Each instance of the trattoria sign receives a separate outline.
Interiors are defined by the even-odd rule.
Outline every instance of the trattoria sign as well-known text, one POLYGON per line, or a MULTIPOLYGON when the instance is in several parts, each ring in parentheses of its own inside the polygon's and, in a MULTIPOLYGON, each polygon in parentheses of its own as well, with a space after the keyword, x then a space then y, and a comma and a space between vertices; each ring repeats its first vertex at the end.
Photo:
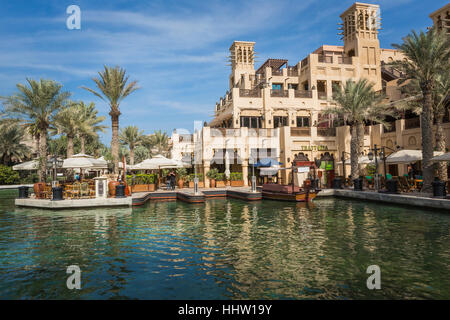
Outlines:
POLYGON ((313 145, 309 146, 301 146, 301 151, 328 151, 328 146, 324 145, 313 145))

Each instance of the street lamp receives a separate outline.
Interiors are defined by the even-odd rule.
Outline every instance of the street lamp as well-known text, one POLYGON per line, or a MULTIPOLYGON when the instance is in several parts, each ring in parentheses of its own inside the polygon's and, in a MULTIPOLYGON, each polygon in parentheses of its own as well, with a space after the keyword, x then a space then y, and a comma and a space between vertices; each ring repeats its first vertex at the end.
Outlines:
POLYGON ((341 159, 343 167, 343 171, 344 183, 344 187, 345 185, 346 177, 346 173, 345 154, 351 155, 350 153, 343 151, 342 150, 341 159))
POLYGON ((47 165, 48 167, 52 167, 53 171, 52 187, 56 187, 56 174, 57 168, 61 168, 63 165, 63 160, 58 158, 56 154, 51 157, 51 158, 47 160, 47 165))

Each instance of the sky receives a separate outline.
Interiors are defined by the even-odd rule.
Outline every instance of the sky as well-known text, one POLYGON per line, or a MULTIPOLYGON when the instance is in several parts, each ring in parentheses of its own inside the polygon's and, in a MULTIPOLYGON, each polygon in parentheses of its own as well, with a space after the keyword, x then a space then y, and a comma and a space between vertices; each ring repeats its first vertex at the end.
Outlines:
MULTIPOLYGON (((81 86, 95 88, 92 78, 105 66, 120 66, 125 68, 131 80, 137 80, 140 89, 121 102, 120 127, 135 125, 148 134, 160 129, 170 134, 174 128, 182 128, 192 131, 195 121, 209 121, 213 117, 215 104, 228 88, 230 69, 227 62, 228 50, 234 40, 255 41, 255 51, 257 55, 256 68, 269 58, 289 59, 289 65, 294 65, 323 44, 336 45, 343 44, 338 35, 339 15, 355 1, 340 0, 214 1, 159 0, 155 1, 119 0, 16 0, 12 1, 0 0, 0 96, 8 96, 16 93, 16 83, 25 83, 26 78, 41 79, 52 79, 63 84, 64 90, 72 92, 71 100, 94 101, 100 114, 108 117, 105 124, 110 126, 107 103, 85 90, 81 86), (70 5, 78 5, 81 11, 81 29, 68 30, 66 23, 70 15, 65 12, 70 5)), ((381 9, 382 27, 379 36, 381 48, 391 48, 391 43, 401 43, 401 39, 412 30, 424 30, 433 23, 428 15, 448 2, 443 0, 380 0, 365 2, 379 4, 381 9)), ((102 141, 109 144, 111 135, 109 130, 101 136, 102 141)))

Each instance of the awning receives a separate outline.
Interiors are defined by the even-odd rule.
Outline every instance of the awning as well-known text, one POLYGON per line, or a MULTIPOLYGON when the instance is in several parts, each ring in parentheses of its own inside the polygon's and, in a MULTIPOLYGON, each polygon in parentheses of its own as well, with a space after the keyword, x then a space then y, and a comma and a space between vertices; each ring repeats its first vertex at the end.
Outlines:
POLYGON ((256 167, 270 167, 282 165, 282 163, 272 158, 264 158, 262 159, 261 159, 256 163, 253 165, 256 167))
POLYGON ((62 168, 67 168, 65 169, 72 168, 95 168, 95 166, 100 164, 101 163, 92 157, 92 156, 84 154, 76 154, 69 158, 64 160, 62 168))
POLYGON ((155 157, 148 159, 147 159, 140 163, 134 166, 133 165, 133 170, 152 170, 166 168, 177 168, 179 164, 178 162, 172 159, 169 159, 161 155, 156 155, 155 157))
MULTIPOLYGON (((404 149, 406 150, 400 150, 396 152, 393 153, 386 158, 386 163, 391 164, 407 164, 416 162, 422 160, 422 150, 410 150, 404 149)), ((442 152, 434 152, 434 156, 442 155, 444 153, 442 152)))
POLYGON ((446 153, 438 156, 436 156, 431 159, 432 162, 449 161, 450 161, 450 153, 446 153))
MULTIPOLYGON (((359 157, 358 162, 360 164, 370 164, 375 162, 374 159, 372 160, 369 159, 367 155, 366 155, 359 157)), ((351 159, 349 158, 350 159, 346 159, 345 162, 346 165, 350 165, 351 163, 351 159)), ((340 161, 336 163, 339 165, 342 165, 342 161, 340 161)))

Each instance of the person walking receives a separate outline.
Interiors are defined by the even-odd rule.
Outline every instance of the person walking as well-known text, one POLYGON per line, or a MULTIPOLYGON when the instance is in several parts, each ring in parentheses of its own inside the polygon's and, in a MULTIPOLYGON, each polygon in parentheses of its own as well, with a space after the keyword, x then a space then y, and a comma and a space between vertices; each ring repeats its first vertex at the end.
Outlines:
POLYGON ((169 172, 166 177, 166 190, 171 190, 171 175, 169 172))

